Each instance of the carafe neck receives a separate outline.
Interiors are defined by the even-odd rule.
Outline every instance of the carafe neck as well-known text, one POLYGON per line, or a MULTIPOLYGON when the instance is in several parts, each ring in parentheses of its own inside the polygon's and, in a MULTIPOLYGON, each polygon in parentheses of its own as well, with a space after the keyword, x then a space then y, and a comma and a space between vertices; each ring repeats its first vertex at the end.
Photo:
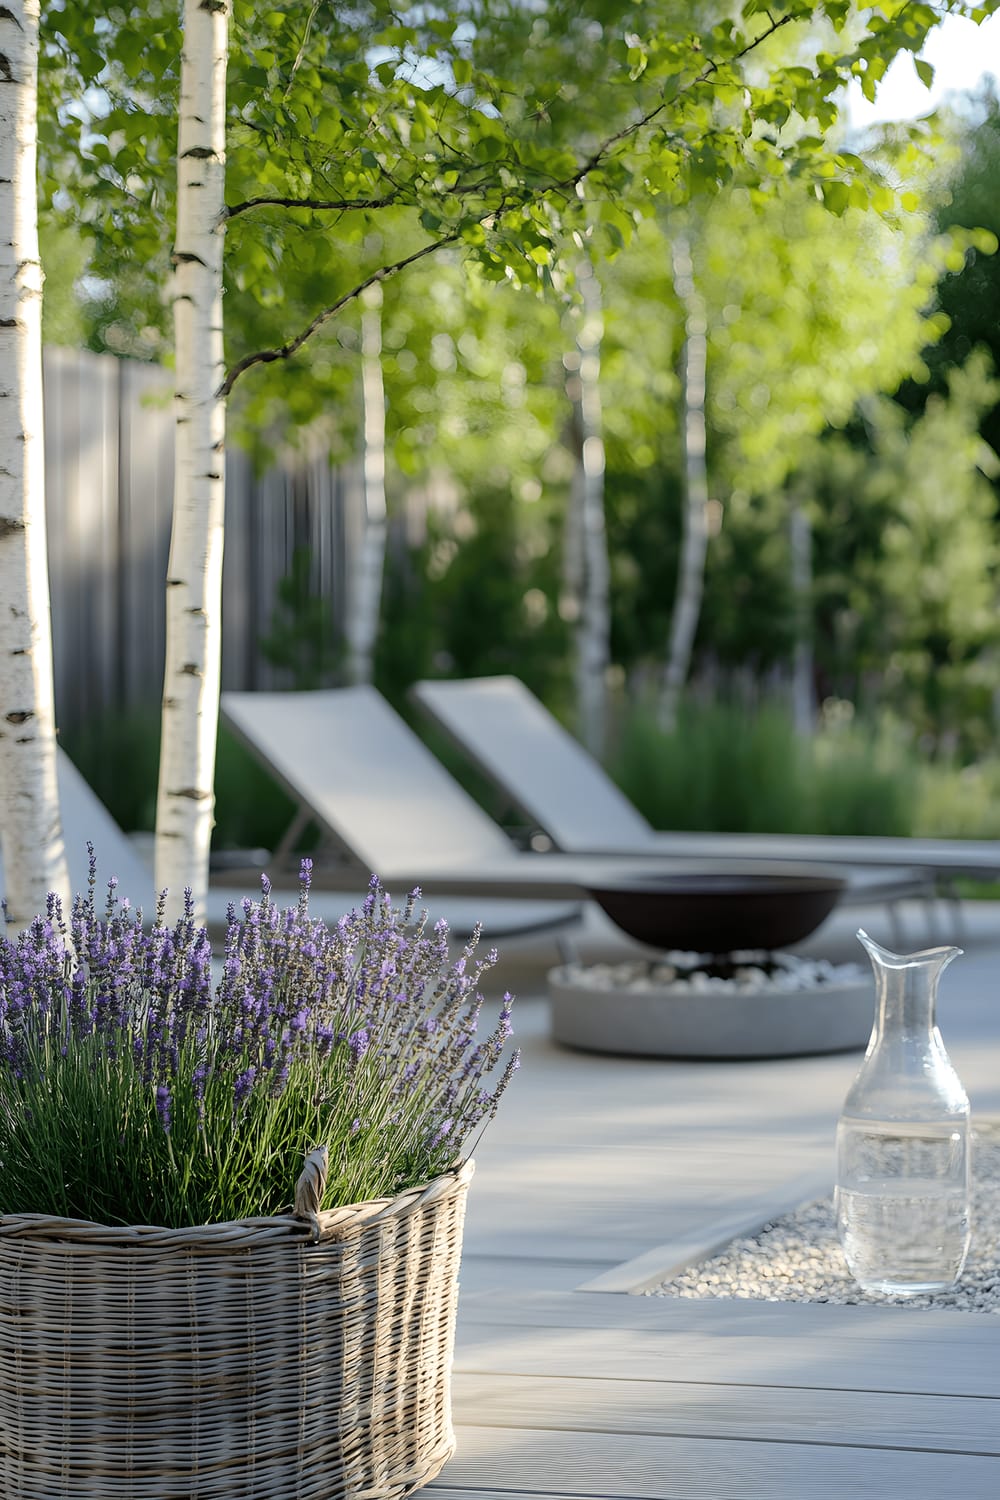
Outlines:
POLYGON ((930 1037, 936 1030, 935 1012, 938 983, 943 969, 963 950, 953 947, 940 947, 906 955, 895 954, 877 944, 862 930, 858 936, 869 955, 874 969, 877 1001, 875 1023, 875 1037, 930 1037))

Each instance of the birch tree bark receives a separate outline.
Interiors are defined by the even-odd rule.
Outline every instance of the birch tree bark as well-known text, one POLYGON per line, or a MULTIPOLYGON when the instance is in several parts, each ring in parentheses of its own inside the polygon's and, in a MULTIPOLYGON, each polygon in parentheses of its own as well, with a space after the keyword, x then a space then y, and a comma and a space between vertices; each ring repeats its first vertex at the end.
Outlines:
POLYGON ((199 917, 204 911, 214 807, 214 768, 221 673, 221 607, 224 506, 225 403, 219 392, 223 379, 222 273, 225 172, 225 103, 229 0, 185 0, 178 141, 178 190, 173 303, 176 356, 175 490, 167 583, 167 632, 156 828, 155 875, 158 888, 168 890, 168 917, 182 909, 185 888, 191 890, 199 917))
POLYGON ((659 706, 660 726, 668 731, 674 729, 680 697, 689 672, 704 590, 704 577, 709 531, 705 408, 707 348, 707 321, 704 303, 695 284, 689 243, 682 234, 671 241, 675 290, 684 314, 684 339, 680 363, 682 464, 684 496, 681 551, 677 584, 659 706))
POLYGON ((348 677, 353 684, 372 682, 374 653, 378 633, 387 531, 387 512, 385 486, 385 399, 381 360, 382 288, 376 283, 362 292, 361 349, 362 356, 364 529, 355 575, 352 581, 350 609, 347 623, 348 677))
POLYGON ((789 522, 792 582, 796 616, 796 634, 793 661, 792 696, 793 723, 797 734, 803 737, 811 735, 815 727, 814 659, 812 633, 812 530, 809 517, 801 496, 793 494, 789 522))
POLYGON ((603 330, 601 287, 589 259, 584 258, 576 269, 583 307, 575 351, 563 358, 567 373, 566 389, 572 403, 577 465, 571 491, 571 505, 576 510, 576 539, 582 571, 576 632, 576 685, 580 735, 585 746, 600 759, 604 752, 606 727, 606 673, 610 655, 610 631, 609 576, 604 501, 605 458, 600 388, 600 355, 603 330))
POLYGON ((67 901, 70 894, 58 799, 51 631, 46 539, 41 339, 42 276, 37 235, 37 80, 39 0, 8 0, 0 9, 0 603, 0 833, 9 919, 19 926, 43 910, 50 889, 67 901))

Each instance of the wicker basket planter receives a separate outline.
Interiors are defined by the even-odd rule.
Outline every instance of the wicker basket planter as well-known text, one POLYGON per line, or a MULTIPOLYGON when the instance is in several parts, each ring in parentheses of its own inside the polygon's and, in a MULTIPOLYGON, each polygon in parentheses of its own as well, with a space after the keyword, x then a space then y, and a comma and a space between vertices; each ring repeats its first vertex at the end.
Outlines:
POLYGON ((435 1477, 454 1450, 450 1390, 461 1237, 471 1162, 399 1196, 314 1215, 297 1201, 298 1215, 183 1229, 117 1228, 33 1215, 0 1216, 0 1494, 12 1500, 376 1500, 403 1496, 435 1477))

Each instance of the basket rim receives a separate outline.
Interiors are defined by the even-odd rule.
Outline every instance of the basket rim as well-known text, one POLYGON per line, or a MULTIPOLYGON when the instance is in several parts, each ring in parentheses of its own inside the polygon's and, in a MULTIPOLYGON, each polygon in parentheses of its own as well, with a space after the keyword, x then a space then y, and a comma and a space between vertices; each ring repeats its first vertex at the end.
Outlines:
POLYGON ((0 1214, 0 1240, 32 1240, 124 1248, 224 1249, 286 1242, 295 1245, 344 1240, 388 1219, 403 1217, 465 1190, 475 1170, 474 1158, 460 1160, 434 1178, 389 1197, 382 1197, 322 1211, 315 1216, 299 1217, 293 1213, 172 1228, 153 1225, 110 1225, 86 1220, 31 1213, 0 1214))

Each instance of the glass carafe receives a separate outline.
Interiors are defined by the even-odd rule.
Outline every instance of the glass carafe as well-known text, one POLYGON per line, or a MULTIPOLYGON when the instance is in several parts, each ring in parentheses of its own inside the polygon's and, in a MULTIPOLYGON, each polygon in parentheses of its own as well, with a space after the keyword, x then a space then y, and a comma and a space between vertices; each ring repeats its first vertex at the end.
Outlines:
POLYGON ((876 1016, 866 1055, 845 1100, 837 1131, 836 1204, 838 1231, 850 1271, 863 1290, 906 1297, 943 1290, 953 1285, 963 1270, 970 1239, 970 1111, 968 1098, 948 1057, 934 1018, 940 973, 962 949, 941 947, 907 955, 892 954, 859 930, 858 937, 871 958, 876 980, 876 1016))

